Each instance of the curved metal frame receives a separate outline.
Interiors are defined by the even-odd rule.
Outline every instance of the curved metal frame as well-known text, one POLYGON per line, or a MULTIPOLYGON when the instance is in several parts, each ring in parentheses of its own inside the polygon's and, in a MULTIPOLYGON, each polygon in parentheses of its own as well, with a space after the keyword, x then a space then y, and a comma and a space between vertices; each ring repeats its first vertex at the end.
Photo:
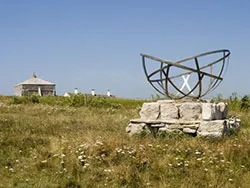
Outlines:
POLYGON ((185 97, 189 97, 199 99, 204 96, 210 93, 215 89, 216 89, 223 79, 222 74, 224 70, 226 62, 228 58, 227 65, 229 61, 230 50, 224 49, 222 50, 218 50, 204 53, 177 61, 178 62, 173 62, 165 60, 159 58, 144 54, 140 54, 142 57, 142 62, 144 71, 147 79, 154 89, 160 93, 172 99, 181 99, 185 97), (194 86, 190 91, 186 93, 182 91, 173 83, 171 79, 177 78, 192 73, 197 73, 198 79, 197 83, 194 86), (205 66, 201 67, 200 68, 198 58, 212 54, 216 54, 217 53, 222 53, 223 55, 222 57, 205 66), (146 58, 156 61, 160 62, 160 68, 153 72, 149 74, 146 67, 146 58), (188 71, 187 72, 175 76, 169 77, 169 74, 171 66, 183 69, 188 71), (222 61, 222 66, 218 76, 212 74, 212 66, 220 62, 222 61), (202 94, 202 80, 205 76, 210 77, 210 83, 207 89, 202 94), (183 96, 172 96, 169 92, 169 85, 171 85, 183 96), (185 62, 190 60, 194 60, 195 62, 196 69, 191 68, 183 65, 181 63, 185 62), (197 95, 193 96, 189 95, 199 86, 199 90, 197 95), (161 78, 157 79, 151 79, 151 77, 159 73, 161 78), (204 72, 201 70, 210 67, 210 73, 204 72), (156 82, 162 90, 161 90, 154 85, 156 82), (165 80, 165 85, 164 83, 165 80))

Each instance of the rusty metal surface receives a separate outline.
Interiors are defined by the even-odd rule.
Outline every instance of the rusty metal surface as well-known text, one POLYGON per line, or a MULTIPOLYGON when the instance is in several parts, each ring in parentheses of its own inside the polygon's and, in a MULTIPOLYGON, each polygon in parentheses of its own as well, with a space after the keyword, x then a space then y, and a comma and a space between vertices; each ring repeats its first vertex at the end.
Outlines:
POLYGON ((153 87, 157 91, 163 95, 171 99, 193 98, 198 99, 210 93, 215 89, 216 89, 223 79, 222 74, 225 68, 229 61, 230 51, 226 49, 219 50, 203 53, 198 55, 183 59, 179 61, 173 62, 165 60, 159 58, 144 54, 140 54, 142 57, 142 62, 144 71, 148 81, 153 87), (186 75, 190 75, 192 74, 197 74, 197 78, 196 82, 192 88, 188 91, 183 91, 174 83, 174 79, 182 77, 186 75), (146 62, 147 59, 149 59, 160 63, 160 68, 150 73, 148 73, 146 62), (201 67, 199 63, 200 58, 209 57, 209 55, 216 55, 223 56, 201 67), (170 76, 170 71, 175 67, 187 72, 174 75, 175 76, 170 76), (221 66, 218 74, 216 75, 213 74, 213 66, 217 64, 221 64, 221 66), (203 84, 203 80, 206 76, 210 81, 207 88, 204 89, 203 84), (189 61, 194 62, 194 68, 188 66, 182 65, 189 61), (169 91, 170 86, 175 89, 178 95, 169 91), (207 68, 210 68, 210 72, 202 71, 207 68), (152 77, 158 77, 156 79, 152 77), (197 94, 192 94, 195 92, 197 94))

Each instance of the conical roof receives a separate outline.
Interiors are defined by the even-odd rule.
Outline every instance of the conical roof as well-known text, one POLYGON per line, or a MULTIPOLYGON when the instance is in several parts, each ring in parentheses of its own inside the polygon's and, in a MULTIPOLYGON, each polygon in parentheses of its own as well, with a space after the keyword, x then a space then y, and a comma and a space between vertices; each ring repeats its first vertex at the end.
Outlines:
POLYGON ((17 86, 20 85, 55 85, 55 84, 48 81, 43 80, 39 78, 38 79, 34 73, 32 77, 32 78, 29 79, 21 83, 17 84, 17 86))

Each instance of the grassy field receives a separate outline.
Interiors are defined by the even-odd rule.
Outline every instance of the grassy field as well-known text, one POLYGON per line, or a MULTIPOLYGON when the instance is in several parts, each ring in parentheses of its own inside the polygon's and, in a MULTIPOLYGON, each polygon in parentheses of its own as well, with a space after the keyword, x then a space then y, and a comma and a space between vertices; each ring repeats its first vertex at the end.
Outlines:
POLYGON ((65 102, 64 99, 54 98, 34 100, 30 102, 25 102, 9 97, 0 97, 0 187, 132 187, 181 187, 185 188, 202 187, 236 187, 246 188, 250 187, 250 114, 248 108, 240 109, 240 101, 231 102, 229 108, 229 115, 235 115, 242 119, 242 129, 237 136, 215 140, 207 140, 185 136, 176 135, 165 138, 155 138, 151 136, 140 136, 131 138, 126 135, 125 129, 130 119, 137 118, 141 105, 143 101, 118 100, 108 101, 104 100, 91 102, 88 107, 76 104, 83 103, 78 99, 71 100, 65 102))

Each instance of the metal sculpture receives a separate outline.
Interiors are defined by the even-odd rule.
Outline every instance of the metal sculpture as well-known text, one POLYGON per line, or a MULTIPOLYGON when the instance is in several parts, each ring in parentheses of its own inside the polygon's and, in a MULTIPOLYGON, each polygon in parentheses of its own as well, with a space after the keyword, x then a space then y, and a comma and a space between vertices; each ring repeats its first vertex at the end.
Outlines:
POLYGON ((144 54, 139 54, 142 56, 142 60, 144 71, 149 82, 153 87, 157 91, 163 95, 171 99, 181 99, 185 97, 199 99, 204 96, 210 93, 215 89, 216 89, 223 79, 222 75, 225 69, 229 62, 230 50, 225 49, 203 53, 198 55, 183 59, 179 61, 173 62, 165 60, 159 58, 144 54), (146 64, 146 59, 156 61, 160 63, 160 68, 149 73, 148 72, 146 64), (208 64, 201 66, 200 60, 202 61, 203 58, 211 57, 212 56, 216 56, 216 59, 211 61, 208 64), (195 75, 196 79, 192 88, 190 86, 188 82, 191 75, 195 75), (183 83, 180 87, 175 83, 175 79, 180 79, 178 78, 183 78, 183 83), (172 76, 171 72, 174 68, 180 70, 172 76), (217 65, 221 66, 217 70, 218 74, 215 74, 214 66, 218 66, 217 65), (194 67, 183 65, 187 62, 192 63, 194 67), (206 77, 207 82, 205 85, 204 81, 206 77), (171 92, 170 87, 175 91, 171 92), (183 91, 185 87, 187 91, 183 91), (208 69, 208 71, 204 71, 208 69), (181 73, 181 71, 185 71, 181 73), (204 88, 204 84, 206 87, 204 88))

